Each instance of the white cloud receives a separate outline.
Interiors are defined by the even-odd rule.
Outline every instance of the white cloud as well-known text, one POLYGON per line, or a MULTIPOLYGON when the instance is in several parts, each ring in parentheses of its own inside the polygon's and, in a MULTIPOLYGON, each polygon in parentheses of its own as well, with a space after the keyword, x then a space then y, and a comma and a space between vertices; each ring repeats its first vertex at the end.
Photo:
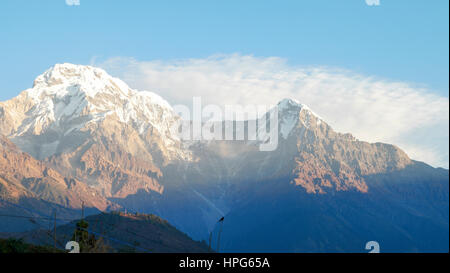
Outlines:
POLYGON ((339 132, 350 132, 360 139, 372 142, 380 141, 395 144, 403 149, 414 159, 424 161, 435 166, 448 167, 449 157, 448 153, 449 145, 449 98, 432 94, 429 90, 402 82, 395 82, 362 75, 349 71, 324 67, 294 67, 289 65, 282 59, 276 57, 264 58, 236 55, 218 55, 203 59, 189 59, 169 61, 139 61, 128 58, 113 58, 97 65, 102 67, 112 74, 121 78, 134 88, 153 91, 165 98, 172 104, 192 105, 192 96, 201 96, 203 104, 274 104, 284 98, 294 98, 307 105, 339 132))
POLYGON ((66 1, 66 5, 71 6, 79 6, 80 4, 80 0, 66 0, 65 3, 66 1))
POLYGON ((380 0, 365 0, 366 4, 370 6, 379 6, 380 4, 380 0))

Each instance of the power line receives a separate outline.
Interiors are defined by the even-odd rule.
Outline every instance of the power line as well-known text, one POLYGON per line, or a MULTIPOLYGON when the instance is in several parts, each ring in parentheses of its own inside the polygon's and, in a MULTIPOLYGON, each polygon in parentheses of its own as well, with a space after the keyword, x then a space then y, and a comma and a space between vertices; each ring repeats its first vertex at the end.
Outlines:
MULTIPOLYGON (((37 219, 49 221, 50 225, 52 223, 50 221, 60 221, 67 225, 67 221, 71 222, 74 221, 78 221, 81 219, 75 218, 58 218, 54 217, 30 216, 17 215, 5 214, 0 214, 0 217, 26 218, 31 219, 37 219)), ((107 223, 107 225, 119 230, 126 232, 135 236, 137 236, 150 241, 156 242, 157 240, 138 234, 134 232, 116 227, 111 224, 107 223)), ((12 203, 2 199, 1 201, 17 207, 21 208, 25 210, 29 213, 33 212, 39 215, 44 214, 28 208, 20 206, 20 205, 12 203)), ((138 247, 133 244, 122 241, 118 239, 112 237, 108 237, 113 240, 119 242, 124 242, 126 245, 134 247, 137 249, 138 247)), ((138 220, 130 219, 125 219, 127 218, 121 220, 129 222, 135 222, 138 220)), ((93 233, 106 238, 109 238, 104 235, 95 232, 91 231, 93 233)), ((84 202, 83 204, 82 214, 84 217, 84 202)), ((139 213, 133 209, 128 209, 135 212, 133 213, 139 213)), ((146 251, 151 251, 143 248, 139 249, 146 251)), ((110 215, 110 217, 114 217, 114 215, 110 215)), ((47 234, 51 236, 50 232, 47 234)), ((98 215, 92 215, 95 217, 98 215)), ((103 225, 103 221, 102 222, 103 225)))
MULTIPOLYGON (((106 238, 109 240, 117 242, 125 245, 130 246, 139 250, 147 252, 151 252, 152 251, 141 247, 139 247, 131 243, 123 241, 119 239, 108 236, 95 232, 91 230, 79 227, 79 229, 84 230, 95 235, 106 238)), ((14 215, 0 214, 0 216, 4 217, 23 218, 28 219, 32 219, 37 218, 32 216, 14 215)), ((64 247, 56 238, 56 231, 53 236, 53 238, 49 231, 44 231, 44 233, 50 236, 50 238, 54 239, 55 245, 55 249, 56 247, 56 242, 58 242, 64 249, 64 247)), ((43 218, 49 220, 57 220, 56 215, 55 218, 40 217, 38 218, 43 218)), ((133 234, 137 236, 142 236, 135 233, 133 234)), ((114 228, 116 229, 123 230, 116 227, 114 228)), ((33 224, 40 225, 36 223, 35 223, 33 224)), ((109 224, 107 224, 111 226, 113 225, 109 224)), ((56 224, 54 228, 56 229, 56 224)))
POLYGON ((218 235, 217 250, 218 254, 220 250, 220 242, 221 234, 223 227, 224 217, 223 217, 217 222, 220 223, 220 227, 218 235))
POLYGON ((134 245, 134 244, 117 239, 109 236, 103 235, 101 234, 88 229, 82 228, 79 229, 84 230, 95 235, 101 236, 108 239, 108 240, 115 241, 122 244, 130 246, 134 248, 139 249, 146 252, 151 252, 150 250, 139 247, 134 245))
POLYGON ((115 228, 116 229, 123 231, 136 236, 140 237, 149 241, 157 242, 157 240, 141 235, 134 232, 130 231, 129 230, 116 227, 115 227, 111 224, 106 223, 106 224, 111 226, 115 228))
MULTIPOLYGON (((43 217, 28 216, 16 215, 4 214, 0 214, 0 217, 9 217, 16 218, 35 219, 40 219, 52 221, 55 221, 55 218, 43 217)), ((140 237, 151 241, 155 241, 155 239, 152 239, 148 237, 144 236, 128 230, 116 227, 112 224, 108 223, 104 223, 116 229, 121 230, 140 237)), ((133 220, 125 219, 123 220, 127 220, 130 222, 136 222, 133 220)), ((56 222, 58 220, 62 220, 60 218, 56 218, 56 222)), ((101 220, 97 219, 97 222, 101 220)), ((33 223, 36 224, 38 223, 33 223)))
MULTIPOLYGON (((55 219, 53 218, 48 217, 30 216, 13 215, 5 214, 0 214, 0 218, 2 216, 6 217, 21 218, 26 218, 37 219, 53 221, 55 219)), ((57 217, 57 222, 58 220, 73 221, 77 221, 78 219, 59 218, 58 218, 57 217)))
POLYGON ((53 233, 54 241, 54 248, 56 248, 56 218, 57 220, 56 215, 56 209, 54 212, 54 235, 53 233))
MULTIPOLYGON (((34 220, 33 217, 28 217, 30 218, 30 221, 32 223, 42 228, 42 232, 47 235, 52 239, 54 239, 51 234, 50 229, 47 230, 46 228, 37 222, 35 221, 31 221, 32 220, 34 220)), ((43 242, 43 239, 39 237, 36 237, 36 235, 40 230, 33 232, 32 236, 31 234, 32 238, 39 239, 39 241, 43 242)), ((66 249, 65 248, 64 244, 60 242, 60 241, 56 239, 56 241, 60 246, 62 249, 66 249)), ((44 240, 44 244, 47 244, 46 240, 45 242, 44 240)), ((24 217, 23 215, 22 217, 24 217)))
MULTIPOLYGON (((22 209, 26 211, 31 214, 32 214, 32 212, 38 215, 47 215, 45 214, 37 211, 26 207, 20 206, 22 205, 15 204, 6 200, 2 199, 0 199, 0 202, 3 202, 8 204, 22 209)), ((72 221, 79 220, 76 218, 70 219, 68 218, 58 218, 59 221, 63 220, 64 221, 72 221)), ((42 217, 36 216, 33 218, 41 218, 47 220, 53 220, 53 219, 50 215, 47 217, 42 217), (48 219, 45 219, 46 218, 48 219)))

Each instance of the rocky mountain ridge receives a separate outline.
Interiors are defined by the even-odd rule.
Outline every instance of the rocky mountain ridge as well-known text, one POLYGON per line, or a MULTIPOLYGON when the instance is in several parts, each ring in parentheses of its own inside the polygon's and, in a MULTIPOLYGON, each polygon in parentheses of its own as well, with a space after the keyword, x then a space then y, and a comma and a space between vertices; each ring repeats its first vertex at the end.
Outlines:
MULTIPOLYGON (((224 215, 236 215, 236 210, 254 209, 268 193, 281 200, 288 196, 305 193, 312 203, 339 195, 357 196, 362 200, 373 194, 383 195, 392 192, 387 189, 404 179, 406 170, 415 176, 408 176, 408 181, 417 180, 422 187, 432 172, 438 178, 432 185, 436 190, 426 189, 430 196, 438 193, 448 200, 448 189, 440 184, 446 175, 442 170, 421 167, 396 146, 382 143, 369 143, 355 139, 352 135, 335 132, 327 123, 306 106, 293 99, 281 100, 271 111, 278 111, 278 145, 274 151, 262 151, 258 148, 262 141, 240 140, 184 141, 170 130, 180 119, 168 103, 154 93, 133 90, 120 80, 112 77, 99 68, 60 63, 35 79, 34 86, 9 101, 0 102, 0 133, 6 136, 3 140, 4 168, 1 194, 8 197, 26 195, 73 208, 79 208, 81 200, 100 210, 107 210, 111 205, 141 212, 158 214, 196 239, 205 239, 219 218, 224 215), (30 163, 33 173, 20 169, 30 163), (373 177, 386 177, 381 182, 373 177)), ((426 212, 436 214, 445 223, 446 209, 440 202, 437 211, 426 212)), ((404 187, 420 187, 407 182, 404 187)), ((250 121, 242 121, 246 130, 250 121)), ((396 198, 408 198, 395 192, 396 198)), ((304 201, 293 199, 291 205, 304 201)), ((411 190, 418 199, 419 192, 411 190)), ((322 208, 323 204, 311 204, 322 208)), ((260 119, 257 124, 267 121, 260 119)), ((258 126, 257 133, 262 133, 258 126)))

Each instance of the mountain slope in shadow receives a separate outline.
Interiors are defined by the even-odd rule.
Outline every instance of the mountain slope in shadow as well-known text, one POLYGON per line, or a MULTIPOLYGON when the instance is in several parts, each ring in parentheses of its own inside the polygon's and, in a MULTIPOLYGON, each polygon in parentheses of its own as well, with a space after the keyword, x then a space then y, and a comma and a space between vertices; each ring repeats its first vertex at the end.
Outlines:
MULTIPOLYGON (((420 162, 415 163, 401 171, 364 177, 369 187, 369 191, 365 193, 355 191, 339 192, 328 194, 310 195, 304 190, 296 190, 294 184, 286 185, 285 180, 280 180, 259 182, 259 190, 254 192, 251 197, 238 205, 225 217, 219 251, 224 252, 244 251, 243 252, 365 252, 365 246, 368 241, 376 241, 380 244, 381 252, 449 252, 449 226, 449 175, 448 170, 433 168, 420 162)), ((219 225, 214 232, 218 233, 219 225)), ((214 250, 217 244, 213 241, 214 250)))
MULTIPOLYGON (((103 213, 86 217, 85 220, 89 225, 87 229, 90 235, 94 235, 96 239, 102 238, 103 242, 110 247, 108 252, 133 252, 156 253, 203 253, 208 252, 208 246, 203 242, 194 241, 188 236, 175 228, 165 220, 155 215, 147 214, 134 214, 118 212, 103 213)), ((42 245, 53 245, 53 231, 43 230, 36 230, 19 234, 15 234, 14 237, 21 238, 30 243, 42 245)), ((56 231, 58 247, 63 248, 68 241, 72 241, 72 237, 76 228, 77 220, 67 224, 58 226, 56 231)))

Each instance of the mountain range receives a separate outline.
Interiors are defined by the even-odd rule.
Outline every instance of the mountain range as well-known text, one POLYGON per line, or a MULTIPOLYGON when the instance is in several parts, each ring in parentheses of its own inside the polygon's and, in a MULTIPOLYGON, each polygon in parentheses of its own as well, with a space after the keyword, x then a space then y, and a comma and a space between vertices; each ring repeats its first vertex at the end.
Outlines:
MULTIPOLYGON (((57 64, 36 78, 32 88, 25 90, 16 97, 0 104, 0 212, 20 211, 35 215, 47 215, 52 211, 65 216, 78 215, 83 203, 88 209, 87 214, 120 209, 157 214, 196 240, 207 240, 211 232, 216 235, 221 232, 220 251, 255 252, 364 252, 365 242, 376 240, 385 252, 448 252, 449 226, 449 172, 409 158, 405 152, 391 144, 363 142, 348 134, 339 133, 306 106, 293 99, 284 99, 277 104, 279 133, 277 150, 260 152, 257 141, 244 140, 224 141, 186 141, 171 133, 172 126, 180 119, 169 103, 155 93, 135 90, 98 68, 71 64, 57 64), (224 215, 223 225, 216 221, 224 215)), ((30 223, 9 220, 0 222, 0 232, 17 232, 31 229, 30 223)), ((217 248, 217 240, 213 240, 213 246, 217 248)), ((243 121, 245 128, 249 121, 243 121)))

